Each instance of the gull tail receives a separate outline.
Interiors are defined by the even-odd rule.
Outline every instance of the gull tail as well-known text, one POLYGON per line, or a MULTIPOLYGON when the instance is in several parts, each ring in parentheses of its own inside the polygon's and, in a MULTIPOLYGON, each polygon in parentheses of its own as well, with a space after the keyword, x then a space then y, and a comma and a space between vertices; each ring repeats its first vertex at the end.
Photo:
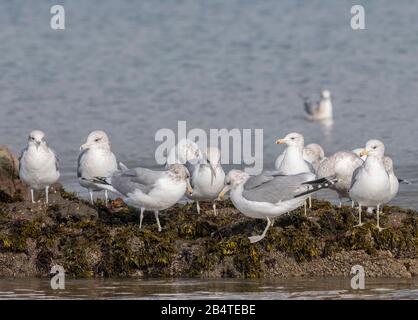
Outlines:
POLYGON ((336 183, 339 180, 334 176, 330 176, 332 177, 326 177, 315 180, 309 181, 303 183, 301 184, 309 188, 305 191, 295 195, 294 198, 296 198, 310 194, 319 191, 319 190, 328 188, 336 183))
POLYGON ((125 163, 119 162, 119 163, 120 168, 122 171, 126 171, 130 169, 124 164, 125 163))
POLYGON ((402 184, 411 184, 413 183, 408 180, 399 178, 398 177, 398 182, 402 184))
POLYGON ((82 178, 82 180, 85 180, 89 182, 94 183, 98 187, 105 190, 111 191, 111 192, 119 194, 119 193, 111 184, 111 178, 105 177, 94 177, 91 179, 82 178))

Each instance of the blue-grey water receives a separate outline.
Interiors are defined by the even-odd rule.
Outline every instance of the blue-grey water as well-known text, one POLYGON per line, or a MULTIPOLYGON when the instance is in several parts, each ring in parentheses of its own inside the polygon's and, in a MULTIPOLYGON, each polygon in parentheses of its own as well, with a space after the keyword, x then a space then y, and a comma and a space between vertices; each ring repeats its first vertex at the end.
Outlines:
POLYGON ((274 144, 275 139, 293 131, 303 132, 307 143, 316 142, 324 146, 326 153, 363 146, 369 138, 383 139, 388 154, 394 158, 396 174, 417 184, 402 185, 398 196, 392 203, 418 209, 418 146, 417 141, 418 113, 418 3, 414 0, 384 0, 364 2, 367 30, 353 31, 350 26, 352 1, 316 0, 255 1, 245 0, 143 0, 139 1, 83 0, 60 1, 66 11, 66 30, 50 29, 50 8, 57 1, 39 0, 0 1, 0 144, 8 144, 16 154, 25 146, 28 133, 33 129, 45 130, 49 144, 60 154, 62 181, 66 188, 85 194, 78 184, 75 173, 79 147, 92 129, 103 129, 109 133, 114 151, 120 160, 129 165, 154 166, 155 134, 161 128, 177 129, 177 120, 186 120, 188 128, 260 128, 264 130, 264 162, 266 168, 271 168, 282 147, 274 144), (316 99, 322 88, 332 90, 335 122, 331 129, 304 120, 300 93, 316 99))
POLYGON ((174 300, 183 299, 187 300, 194 299, 278 299, 315 299, 319 300, 332 299, 418 299, 418 282, 410 279, 366 279, 364 289, 353 290, 350 285, 350 278, 333 278, 329 279, 319 278, 312 279, 300 278, 293 278, 285 280, 229 280, 225 279, 213 280, 202 279, 198 280, 182 279, 156 280, 120 279, 94 280, 90 279, 66 280, 64 289, 52 290, 49 279, 3 279, 0 283, 0 299, 108 299, 161 299, 174 300))

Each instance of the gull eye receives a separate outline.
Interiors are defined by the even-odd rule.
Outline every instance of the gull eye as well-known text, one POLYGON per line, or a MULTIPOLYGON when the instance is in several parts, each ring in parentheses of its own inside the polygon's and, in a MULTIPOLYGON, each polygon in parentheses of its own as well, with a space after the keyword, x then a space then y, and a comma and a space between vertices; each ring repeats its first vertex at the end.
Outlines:
POLYGON ((97 142, 101 140, 101 138, 97 138, 93 141, 97 142))
POLYGON ((227 183, 226 181, 226 185, 231 185, 231 182, 229 180, 227 183))
POLYGON ((376 149, 377 149, 377 146, 374 146, 371 148, 376 149))
POLYGON ((291 140, 295 140, 295 138, 293 137, 291 137, 291 140))

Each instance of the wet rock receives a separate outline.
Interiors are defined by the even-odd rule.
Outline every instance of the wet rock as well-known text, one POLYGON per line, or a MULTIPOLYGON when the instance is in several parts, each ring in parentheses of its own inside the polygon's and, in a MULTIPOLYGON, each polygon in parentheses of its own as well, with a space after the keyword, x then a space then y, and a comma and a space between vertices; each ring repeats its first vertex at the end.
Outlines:
POLYGON ((16 156, 14 156, 6 146, 0 146, 0 200, 3 202, 10 202, 22 200, 27 198, 29 192, 27 187, 19 179, 19 162, 16 156))

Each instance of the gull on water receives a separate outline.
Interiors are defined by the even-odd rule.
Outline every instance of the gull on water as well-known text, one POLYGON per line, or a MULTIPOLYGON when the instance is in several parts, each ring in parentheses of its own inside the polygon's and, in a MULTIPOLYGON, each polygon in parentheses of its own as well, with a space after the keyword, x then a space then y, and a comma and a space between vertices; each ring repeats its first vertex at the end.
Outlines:
POLYGON ((109 178, 103 177, 95 177, 92 180, 104 189, 107 189, 122 196, 123 200, 129 205, 140 208, 140 229, 142 226, 143 215, 145 210, 154 211, 159 233, 162 229, 159 219, 159 211, 167 209, 177 203, 184 195, 186 191, 192 195, 193 190, 190 185, 190 174, 185 166, 178 164, 172 164, 168 170, 161 171, 157 171, 139 167, 131 169, 127 169, 123 165, 121 170, 114 172, 109 178))
POLYGON ((316 104, 309 102, 308 98, 304 98, 304 106, 309 120, 329 120, 333 118, 333 110, 331 100, 331 93, 327 90, 322 90, 320 96, 320 101, 316 104))
MULTIPOLYGON (((220 157, 221 159, 219 148, 211 147, 203 154, 203 158, 199 160, 198 164, 188 166, 191 178, 191 185, 193 189, 193 194, 187 196, 191 199, 196 201, 198 215, 200 212, 200 208, 199 201, 214 201, 218 196, 224 186, 225 174, 220 162, 220 157)), ((213 211, 216 216, 216 202, 213 202, 213 211)))
POLYGON ((53 150, 49 148, 45 139, 45 135, 42 131, 36 130, 31 132, 28 138, 28 142, 27 147, 23 150, 20 158, 19 174, 20 179, 25 183, 30 186, 32 204, 34 201, 34 190, 38 190, 45 189, 46 197, 46 203, 48 203, 49 186, 57 182, 60 176, 58 168, 58 159, 53 150))
POLYGON ((105 200, 106 206, 108 201, 108 190, 103 188, 90 180, 95 177, 109 177, 118 169, 115 155, 112 153, 109 139, 107 135, 104 131, 97 130, 90 133, 87 138, 86 143, 80 146, 81 153, 78 158, 77 173, 80 185, 88 189, 91 203, 93 204, 93 192, 104 190, 105 192, 105 200))
POLYGON ((391 195, 391 185, 389 175, 385 168, 384 157, 385 146, 380 140, 370 140, 366 143, 366 147, 360 155, 366 155, 367 157, 362 166, 356 169, 353 175, 352 184, 349 193, 351 199, 358 203, 359 221, 358 226, 362 226, 361 215, 362 206, 371 207, 376 207, 377 219, 376 227, 381 231, 382 229, 379 224, 379 214, 382 205, 387 202, 391 195))
POLYGON ((363 164, 363 160, 354 153, 349 151, 340 151, 327 158, 323 160, 319 166, 317 173, 318 178, 332 176, 336 176, 337 182, 333 185, 329 188, 337 192, 339 199, 339 207, 342 208, 342 198, 350 198, 349 191, 351 186, 352 178, 354 171, 363 164))
POLYGON ((219 195, 219 199, 223 199, 225 193, 230 191, 230 198, 235 207, 242 213, 248 217, 267 220, 267 225, 261 235, 249 237, 250 242, 254 243, 263 239, 272 223, 271 219, 296 209, 304 204, 308 195, 321 189, 326 188, 335 182, 330 178, 324 178, 316 181, 314 173, 305 173, 294 175, 282 175, 275 171, 265 172, 257 176, 250 177, 247 173, 239 170, 231 170, 227 175, 225 179, 225 186, 219 195))

